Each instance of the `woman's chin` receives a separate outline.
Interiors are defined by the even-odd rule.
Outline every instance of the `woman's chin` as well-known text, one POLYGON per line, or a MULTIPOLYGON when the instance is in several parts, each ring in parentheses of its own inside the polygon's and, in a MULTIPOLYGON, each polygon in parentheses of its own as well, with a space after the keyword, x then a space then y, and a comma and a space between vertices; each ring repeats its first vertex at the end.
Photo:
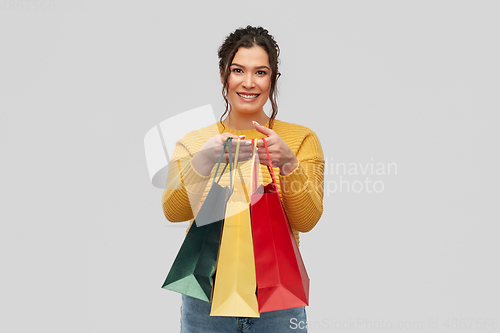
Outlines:
POLYGON ((242 106, 238 105, 236 106, 231 106, 231 111, 232 113, 234 109, 234 112, 241 114, 257 114, 263 111, 263 106, 260 106, 260 105, 256 107, 254 106, 250 107, 249 105, 244 105, 242 106))

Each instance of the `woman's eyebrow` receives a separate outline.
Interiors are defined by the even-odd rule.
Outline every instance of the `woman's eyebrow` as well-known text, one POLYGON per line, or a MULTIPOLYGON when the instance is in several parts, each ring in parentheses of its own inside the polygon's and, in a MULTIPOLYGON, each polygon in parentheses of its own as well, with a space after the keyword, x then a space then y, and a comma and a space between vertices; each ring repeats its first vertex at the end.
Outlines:
MULTIPOLYGON (((269 70, 271 69, 267 66, 263 65, 264 66, 259 66, 254 69, 258 69, 265 68, 269 70)), ((234 66, 232 65, 237 66, 243 68, 245 68, 245 66, 235 63, 232 63, 231 66, 234 66)))

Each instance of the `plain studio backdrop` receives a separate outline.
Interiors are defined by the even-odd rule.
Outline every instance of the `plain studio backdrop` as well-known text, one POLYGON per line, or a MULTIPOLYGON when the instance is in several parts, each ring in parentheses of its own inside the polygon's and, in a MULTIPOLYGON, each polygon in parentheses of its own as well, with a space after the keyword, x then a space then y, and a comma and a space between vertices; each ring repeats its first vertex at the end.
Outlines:
POLYGON ((160 288, 181 245, 187 225, 168 223, 161 209, 162 190, 151 185, 144 150, 144 136, 151 127, 177 114, 210 103, 218 120, 223 111, 216 50, 231 31, 248 24, 266 27, 281 46, 278 119, 307 126, 319 135, 326 159, 324 213, 314 230, 301 236, 300 248, 312 283, 308 310, 309 332, 498 332, 500 323, 499 166, 498 144, 499 80, 499 4, 495 1, 286 1, 221 2, 4 0, 0 9, 0 48, 1 236, 0 332, 100 333, 175 332, 179 329, 180 295, 160 288))

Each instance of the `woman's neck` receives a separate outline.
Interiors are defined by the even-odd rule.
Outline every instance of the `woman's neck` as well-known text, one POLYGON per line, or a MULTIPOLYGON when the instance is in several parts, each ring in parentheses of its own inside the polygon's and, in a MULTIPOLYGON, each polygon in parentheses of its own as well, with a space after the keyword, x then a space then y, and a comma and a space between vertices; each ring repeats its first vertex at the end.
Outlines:
POLYGON ((268 122, 270 118, 263 111, 256 114, 231 114, 231 111, 222 123, 226 126, 234 130, 250 130, 255 129, 254 125, 253 125, 252 121, 257 121, 260 125, 264 125, 268 122))

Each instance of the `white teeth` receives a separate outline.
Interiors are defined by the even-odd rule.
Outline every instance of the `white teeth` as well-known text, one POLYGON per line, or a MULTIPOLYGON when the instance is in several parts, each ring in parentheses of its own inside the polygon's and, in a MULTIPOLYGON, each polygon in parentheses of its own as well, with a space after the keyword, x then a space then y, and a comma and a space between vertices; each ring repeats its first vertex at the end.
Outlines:
POLYGON ((252 99, 257 97, 259 96, 258 94, 254 95, 245 95, 240 93, 236 93, 240 96, 244 98, 252 99))

